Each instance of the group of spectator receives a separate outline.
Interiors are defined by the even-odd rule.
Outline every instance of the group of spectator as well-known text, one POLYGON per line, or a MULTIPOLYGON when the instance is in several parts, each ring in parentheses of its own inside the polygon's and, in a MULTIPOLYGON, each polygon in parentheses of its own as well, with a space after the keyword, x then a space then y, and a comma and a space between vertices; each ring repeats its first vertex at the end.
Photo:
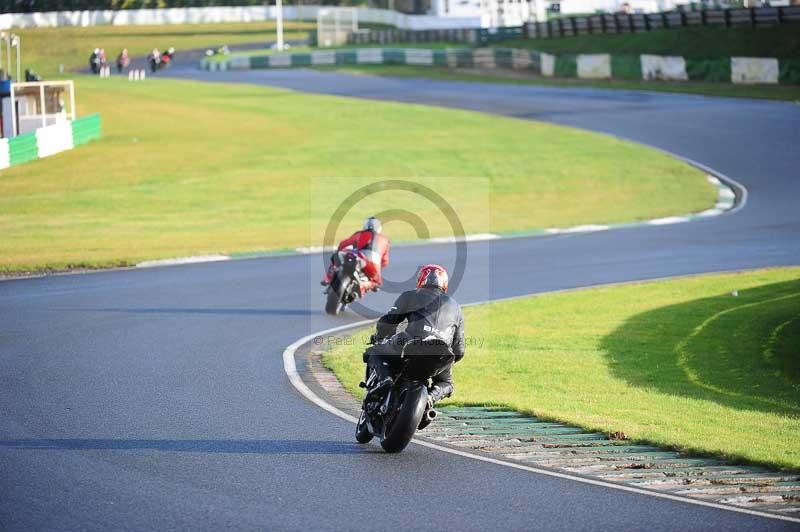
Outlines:
MULTIPOLYGON (((171 47, 168 50, 162 53, 155 47, 147 58, 153 72, 162 68, 169 66, 175 53, 175 49, 171 47)), ((93 74, 99 74, 108 64, 107 57, 104 48, 95 48, 91 54, 89 60, 89 65, 93 74)), ((116 61, 116 65, 118 73, 122 73, 130 66, 131 60, 127 49, 123 49, 117 57, 116 61)))
MULTIPOLYGON (((108 62, 105 50, 102 48, 95 48, 91 54, 89 60, 89 65, 93 74, 99 74, 104 67, 108 66, 108 62)), ((117 69, 119 73, 123 72, 130 64, 130 59, 127 49, 123 49, 117 57, 116 63, 117 69)))

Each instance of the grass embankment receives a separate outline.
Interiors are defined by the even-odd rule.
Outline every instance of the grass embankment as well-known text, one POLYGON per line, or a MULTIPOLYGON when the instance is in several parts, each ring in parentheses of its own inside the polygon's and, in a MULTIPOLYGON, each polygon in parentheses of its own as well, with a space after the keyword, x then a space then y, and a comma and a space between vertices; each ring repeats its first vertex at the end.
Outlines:
MULTIPOLYGON (((449 402, 458 404, 496 405, 605 432, 623 431, 629 438, 701 453, 711 453, 736 460, 800 469, 800 303, 800 268, 788 268, 599 288, 535 297, 468 308, 465 313, 467 336, 481 345, 471 345, 464 360, 455 368, 456 396, 449 402)), ((361 356, 367 332, 362 332, 353 346, 337 348, 324 357, 325 364, 333 369, 351 393, 358 394, 357 382, 363 375, 361 356)))
POLYGON ((734 56, 757 57, 800 58, 800 28, 792 23, 772 26, 752 28, 748 27, 702 27, 660 30, 638 33, 610 34, 596 34, 548 39, 522 39, 505 41, 495 45, 506 47, 529 48, 553 54, 607 53, 617 55, 637 55, 641 54, 672 55, 704 59, 725 58, 734 56))
MULTIPOLYGON (((453 110, 315 96, 251 86, 214 85, 152 78, 142 83, 77 75, 76 93, 79 116, 98 111, 103 115, 104 139, 87 146, 1 172, 0 184, 0 272, 125 265, 148 259, 197 254, 260 251, 320 243, 322 230, 335 205, 330 199, 371 179, 390 178, 418 179, 444 194, 457 207, 468 232, 505 231, 638 219, 701 210, 713 203, 715 193, 698 172, 657 152, 602 136, 546 125, 453 110), (349 182, 326 185, 328 177, 345 177, 349 182)), ((26 65, 43 73, 63 62, 67 67, 83 66, 85 53, 94 46, 115 47, 128 46, 135 55, 134 36, 144 51, 156 41, 180 47, 201 47, 230 42, 274 39, 270 24, 239 25, 69 28, 24 31, 26 65)), ((375 195, 344 219, 341 232, 349 231, 365 215, 397 206, 397 199, 375 195)), ((414 238, 412 227, 396 221, 387 228, 395 239, 414 238)), ((432 218, 434 208, 419 201, 409 201, 424 219, 432 218)), ((432 224, 435 233, 450 234, 449 224, 432 224)))
POLYGON ((612 80, 595 80, 572 78, 550 78, 518 71, 505 71, 497 69, 452 69, 437 67, 397 65, 348 65, 339 67, 313 67, 320 70, 334 71, 353 74, 430 79, 555 87, 575 87, 665 92, 702 95, 706 96, 750 98, 800 102, 800 86, 762 85, 738 85, 727 83, 689 81, 683 82, 612 80))
MULTIPOLYGON (((552 54, 608 53, 614 55, 638 55, 642 54, 679 55, 687 58, 714 59, 736 56, 757 57, 800 58, 800 27, 790 24, 759 28, 740 27, 728 28, 688 28, 616 35, 586 35, 549 39, 523 39, 498 42, 492 46, 515 48, 529 48, 552 54)), ((737 85, 721 82, 671 82, 628 80, 590 80, 567 78, 549 78, 521 72, 467 69, 454 70, 445 68, 418 66, 349 65, 335 68, 341 71, 386 76, 413 77, 450 80, 554 86, 584 87, 686 93, 712 96, 758 98, 791 101, 800 101, 800 86, 737 85)))
MULTIPOLYGON (((127 48, 131 57, 147 55, 154 47, 162 50, 173 46, 177 51, 176 60, 180 61, 180 51, 194 48, 215 47, 225 44, 230 44, 275 41, 275 22, 241 23, 141 26, 112 26, 45 28, 38 28, 14 30, 22 39, 23 62, 26 68, 32 68, 47 79, 58 75, 59 65, 64 65, 65 69, 87 66, 90 53, 95 48, 104 48, 109 61, 113 63, 121 50, 127 48)), ((317 25, 307 22, 285 22, 285 36, 286 40, 306 38, 317 25)), ((73 75, 67 72, 61 77, 73 75)))
MULTIPOLYGON (((365 178, 412 178, 434 187, 456 205, 468 232, 505 231, 640 219, 701 210, 714 203, 715 191, 698 171, 655 151, 607 137, 571 129, 468 112, 302 94, 251 86, 233 86, 152 79, 135 85, 124 80, 81 77, 77 85, 79 112, 102 112, 105 138, 85 147, 3 171, 0 184, 0 270, 13 271, 74 266, 99 267, 169 256, 273 249, 321 243, 311 239, 312 227, 319 236, 333 209, 312 205, 327 177, 350 177, 344 188, 354 187, 365 178), (460 187, 440 178, 464 178, 460 187), (488 181, 488 196, 475 194, 488 181), (473 217, 468 213, 480 211, 490 215, 473 217)), ((365 202, 344 221, 343 232, 360 223, 360 217, 385 207, 385 203, 365 202)), ((399 224, 390 230, 395 239, 414 237, 409 225, 399 224)), ((329 185, 332 196, 343 187, 338 183, 329 185)), ((424 218, 428 207, 414 201, 424 218)), ((446 223, 437 230, 450 236, 446 223)))

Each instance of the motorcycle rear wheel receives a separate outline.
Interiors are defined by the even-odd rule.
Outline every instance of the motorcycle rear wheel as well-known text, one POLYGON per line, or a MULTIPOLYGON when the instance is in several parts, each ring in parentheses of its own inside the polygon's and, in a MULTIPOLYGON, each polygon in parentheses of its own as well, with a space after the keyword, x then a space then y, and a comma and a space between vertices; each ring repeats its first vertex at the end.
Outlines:
POLYGON ((427 391, 424 385, 406 389, 400 398, 401 404, 397 409, 393 418, 387 425, 380 443, 382 448, 388 453, 398 453, 405 449, 413 437, 425 411, 427 403, 427 391))

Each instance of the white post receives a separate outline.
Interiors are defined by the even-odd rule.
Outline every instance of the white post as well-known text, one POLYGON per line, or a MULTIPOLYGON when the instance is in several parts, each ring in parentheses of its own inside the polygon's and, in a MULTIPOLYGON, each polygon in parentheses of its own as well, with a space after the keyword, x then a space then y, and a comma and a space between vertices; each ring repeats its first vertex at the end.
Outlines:
POLYGON ((42 127, 46 127, 47 123, 46 122, 46 112, 45 97, 44 84, 40 84, 40 102, 41 106, 40 110, 42 118, 42 127))
MULTIPOLYGON (((10 73, 11 65, 11 45, 10 34, 6 34, 5 41, 6 39, 7 62, 7 78, 11 78, 11 71, 10 73)), ((19 82, 19 79, 14 81, 19 82)))
POLYGON ((10 91, 11 101, 12 123, 12 136, 16 137, 18 133, 17 128, 16 98, 14 83, 12 84, 10 91))
POLYGON ((21 40, 19 36, 15 35, 13 38, 13 41, 16 48, 16 59, 17 65, 16 72, 17 76, 16 78, 17 82, 20 82, 21 78, 20 55, 21 57, 21 40))
POLYGON ((283 51, 284 49, 283 22, 282 4, 282 0, 276 0, 276 10, 277 42, 277 46, 278 50, 283 51))
POLYGON ((71 120, 75 120, 77 115, 75 105, 75 100, 74 83, 71 79, 69 82, 70 92, 70 104, 71 116, 71 120))

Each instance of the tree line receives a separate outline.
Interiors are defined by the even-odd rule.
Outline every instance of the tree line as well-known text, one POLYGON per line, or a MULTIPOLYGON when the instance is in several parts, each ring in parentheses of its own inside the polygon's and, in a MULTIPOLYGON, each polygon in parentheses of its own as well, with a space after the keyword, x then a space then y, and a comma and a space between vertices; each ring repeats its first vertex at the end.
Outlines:
MULTIPOLYGON (((0 0, 3 12, 22 13, 56 11, 111 10, 198 7, 221 6, 250 6, 274 4, 274 0, 267 1, 261 0, 0 0)), ((304 4, 319 5, 358 5, 368 3, 364 0, 284 0, 284 5, 300 5, 304 4)))

